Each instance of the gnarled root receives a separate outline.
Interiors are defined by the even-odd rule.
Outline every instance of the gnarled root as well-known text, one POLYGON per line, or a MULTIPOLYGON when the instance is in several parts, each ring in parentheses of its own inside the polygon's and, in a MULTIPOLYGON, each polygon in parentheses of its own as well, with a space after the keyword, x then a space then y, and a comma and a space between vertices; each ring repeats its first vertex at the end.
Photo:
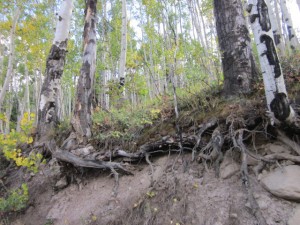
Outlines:
POLYGON ((242 179, 243 184, 247 191, 248 200, 251 206, 253 213, 257 220, 259 225, 267 225, 265 218, 264 218, 256 200, 253 195, 253 191, 250 184, 249 180, 248 169, 247 160, 246 147, 243 142, 243 129, 239 129, 241 130, 238 130, 233 138, 237 140, 233 142, 236 144, 234 144, 236 148, 240 149, 242 156, 242 163, 241 167, 242 179), (238 135, 238 137, 235 136, 238 135))
POLYGON ((205 123, 201 128, 198 133, 197 141, 195 145, 192 150, 192 160, 193 162, 195 158, 195 154, 196 152, 199 147, 201 141, 201 137, 204 132, 208 129, 217 125, 218 119, 216 118, 212 118, 209 122, 205 123))

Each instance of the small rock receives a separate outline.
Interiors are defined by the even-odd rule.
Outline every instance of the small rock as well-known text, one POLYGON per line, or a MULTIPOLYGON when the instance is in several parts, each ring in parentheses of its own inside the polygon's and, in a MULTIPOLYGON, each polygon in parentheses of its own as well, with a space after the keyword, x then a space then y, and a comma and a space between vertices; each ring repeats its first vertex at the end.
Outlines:
POLYGON ((240 170, 240 168, 238 164, 233 160, 231 151, 227 151, 225 154, 224 159, 221 164, 220 167, 220 177, 224 179, 230 178, 232 176, 240 170))
POLYGON ((268 201, 267 203, 266 199, 258 199, 257 202, 259 206, 260 209, 263 210, 267 209, 269 206, 268 201))
POLYGON ((60 190, 68 186, 68 184, 66 176, 63 177, 58 181, 57 182, 55 185, 55 188, 58 190, 60 190))
POLYGON ((300 223, 300 206, 298 206, 295 210, 294 214, 292 216, 288 221, 288 225, 299 225, 300 223))
POLYGON ((219 222, 214 223, 214 225, 224 225, 222 223, 218 221, 219 222))
POLYGON ((257 178, 258 182, 259 180, 260 182, 263 177, 262 173, 261 175, 260 173, 257 178))
POLYGON ((276 170, 265 175, 261 180, 262 186, 267 190, 276 196, 279 197, 289 200, 300 201, 300 166, 292 165, 288 166, 287 166, 282 169, 280 168, 276 170))
POLYGON ((250 202, 246 202, 245 207, 249 208, 247 209, 252 209, 251 206, 250 202))
POLYGON ((238 218, 238 215, 235 213, 231 213, 230 216, 230 218, 236 218, 234 219, 238 218))

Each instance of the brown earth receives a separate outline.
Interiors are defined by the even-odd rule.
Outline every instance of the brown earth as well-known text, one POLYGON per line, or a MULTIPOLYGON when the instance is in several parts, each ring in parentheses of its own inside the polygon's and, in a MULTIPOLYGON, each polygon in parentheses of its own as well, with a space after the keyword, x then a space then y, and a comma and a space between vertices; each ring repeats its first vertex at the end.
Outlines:
MULTIPOLYGON (((51 182, 47 176, 47 166, 43 170, 45 175, 40 174, 33 178, 30 186, 32 202, 29 208, 10 224, 19 225, 63 225, 110 224, 119 225, 123 224, 132 225, 148 224, 201 225, 255 225, 257 222, 251 211, 241 179, 239 171, 228 179, 216 178, 213 166, 208 165, 208 171, 203 165, 196 162, 191 162, 191 154, 171 155, 151 159, 154 165, 153 184, 151 188, 151 167, 142 163, 135 167, 134 176, 120 176, 118 194, 115 198, 112 193, 115 181, 109 173, 98 171, 88 177, 84 177, 76 184, 72 184, 60 191, 53 191, 54 180, 51 182)), ((254 195, 269 225, 286 225, 288 220, 297 204, 292 202, 277 198, 263 189, 252 172, 250 172, 250 181, 255 194, 254 195)))

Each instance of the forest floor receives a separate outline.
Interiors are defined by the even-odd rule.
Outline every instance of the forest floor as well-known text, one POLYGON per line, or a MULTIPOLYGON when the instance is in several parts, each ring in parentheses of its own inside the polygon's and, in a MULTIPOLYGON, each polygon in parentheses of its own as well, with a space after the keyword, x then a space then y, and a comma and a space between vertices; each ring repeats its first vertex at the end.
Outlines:
MULTIPOLYGON (((116 190, 116 180, 111 170, 85 169, 75 167, 68 163, 48 159, 48 163, 42 166, 37 174, 14 172, 14 177, 8 177, 6 183, 10 188, 25 181, 28 183, 30 200, 27 208, 21 212, 9 214, 0 219, 1 225, 118 225, 163 225, 167 224, 182 225, 257 225, 260 211, 268 225, 300 225, 300 181, 299 134, 281 126, 271 127, 265 114, 265 103, 263 87, 259 85, 254 95, 247 98, 243 96, 228 101, 220 100, 220 94, 203 95, 181 101, 179 105, 181 116, 175 123, 172 104, 162 104, 164 108, 160 111, 161 117, 158 121, 136 132, 136 139, 119 143, 116 139, 95 140, 91 142, 97 151, 97 159, 121 163, 132 175, 119 174, 118 186, 116 190), (289 186, 270 191, 262 181, 271 174, 278 173, 283 175, 276 184, 287 183, 289 186), (182 138, 184 151, 179 151, 179 143, 176 128, 178 124, 182 129, 182 138), (249 175, 245 174, 243 152, 247 154, 248 171, 249 175), (127 158, 119 154, 124 152, 115 149, 128 150, 127 158), (279 131, 292 142, 288 142, 280 135, 279 131), (239 136, 243 138, 243 144, 239 143, 239 136), (245 185, 247 177, 251 187, 245 185), (196 154, 193 158, 192 148, 196 154), (208 126, 214 120, 214 125, 208 126), (252 202, 257 202, 257 208, 252 202), (243 151, 244 144, 247 151, 243 151)), ((287 78, 291 102, 299 116, 300 107, 299 90, 300 69, 298 68, 287 78)), ((96 128, 101 135, 114 129, 106 124, 99 123, 96 128)), ((58 133, 58 139, 62 139, 62 133, 58 133)))
MULTIPOLYGON (((239 169, 228 179, 216 178, 214 169, 205 170, 204 165, 196 162, 191 162, 191 154, 171 155, 152 159, 154 168, 154 183, 152 188, 150 178, 151 170, 147 164, 140 163, 135 169, 133 176, 121 176, 117 197, 113 195, 114 180, 108 172, 94 171, 87 177, 83 176, 79 184, 72 184, 60 191, 53 191, 53 185, 47 176, 40 174, 36 176, 30 186, 31 206, 23 213, 18 215, 17 219, 10 224, 21 225, 46 225, 55 224, 59 225, 70 224, 74 225, 97 224, 125 224, 129 225, 152 224, 168 224, 223 225, 255 225, 257 222, 251 211, 247 198, 246 191, 242 184, 239 169)), ((255 176, 251 172, 250 181, 260 208, 268 224, 286 225, 288 220, 292 216, 296 203, 277 198, 262 188, 255 176)), ((43 171, 47 173, 48 168, 46 166, 43 171)))

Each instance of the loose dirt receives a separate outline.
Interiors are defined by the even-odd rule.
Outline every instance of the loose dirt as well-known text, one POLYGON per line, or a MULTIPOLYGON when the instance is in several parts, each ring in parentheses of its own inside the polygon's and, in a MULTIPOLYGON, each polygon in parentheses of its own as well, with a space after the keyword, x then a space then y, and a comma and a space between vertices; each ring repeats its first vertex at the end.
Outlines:
MULTIPOLYGON (((52 190, 53 183, 45 176, 40 174, 33 179, 30 189, 35 191, 31 192, 32 202, 30 207, 11 224, 20 225, 76 225, 97 224, 101 225, 112 224, 119 225, 123 224, 134 225, 148 224, 201 225, 255 225, 257 222, 251 211, 241 179, 239 172, 227 179, 216 178, 213 166, 208 165, 208 171, 203 165, 196 162, 191 162, 191 154, 166 156, 151 159, 154 167, 153 182, 151 187, 151 170, 149 165, 141 163, 135 167, 134 176, 120 176, 117 196, 113 196, 114 179, 109 172, 96 172, 91 176, 82 178, 80 184, 71 184, 65 189, 58 191, 52 190)), ((288 220, 297 204, 295 203, 276 198, 262 188, 253 173, 250 173, 250 179, 255 195, 254 195, 269 225, 286 225, 288 220)))

